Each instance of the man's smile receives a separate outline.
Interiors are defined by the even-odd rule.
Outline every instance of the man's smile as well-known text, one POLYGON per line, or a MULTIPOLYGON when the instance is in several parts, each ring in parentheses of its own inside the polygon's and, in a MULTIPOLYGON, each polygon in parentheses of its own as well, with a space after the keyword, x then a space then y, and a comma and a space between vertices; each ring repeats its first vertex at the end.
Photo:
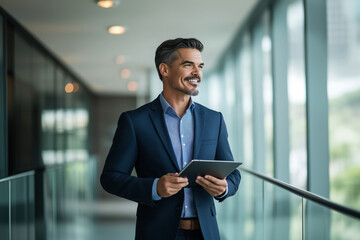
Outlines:
POLYGON ((184 78, 185 81, 187 81, 193 85, 196 86, 201 82, 200 77, 196 76, 192 76, 184 78))

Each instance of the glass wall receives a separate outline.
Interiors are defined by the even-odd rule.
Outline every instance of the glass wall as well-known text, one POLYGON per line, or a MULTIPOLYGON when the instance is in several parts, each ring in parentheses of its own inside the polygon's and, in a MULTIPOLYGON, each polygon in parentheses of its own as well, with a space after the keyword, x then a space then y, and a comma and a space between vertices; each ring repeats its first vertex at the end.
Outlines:
POLYGON ((265 173, 268 175, 273 176, 274 171, 273 134, 273 92, 272 69, 272 59, 271 50, 272 52, 271 33, 270 12, 266 11, 263 16, 262 22, 263 28, 263 33, 261 41, 262 57, 261 58, 263 62, 263 83, 264 117, 265 143, 265 173))
POLYGON ((243 160, 249 168, 253 168, 253 116, 252 91, 252 87, 251 78, 252 74, 251 59, 251 42, 249 32, 244 37, 241 44, 240 63, 239 69, 240 69, 240 80, 242 84, 239 89, 242 93, 242 102, 244 130, 243 131, 243 145, 244 143, 243 152, 243 160))
POLYGON ((360 44, 360 2, 356 0, 336 1, 338 0, 327 0, 328 45, 328 88, 329 110, 329 133, 330 155, 330 198, 342 204, 358 209, 360 209, 360 127, 359 121, 360 117, 360 70, 359 66, 360 44))
POLYGON ((7 172, 6 151, 7 147, 6 140, 7 136, 6 125, 6 79, 5 58, 4 43, 5 43, 4 24, 4 22, 3 17, 0 13, 0 178, 7 176, 7 172))
POLYGON ((242 181, 246 182, 236 196, 228 199, 224 203, 217 204, 218 212, 218 221, 221 235, 221 239, 272 240, 287 239, 285 240, 311 239, 324 239, 335 240, 342 239, 353 240, 358 239, 360 226, 360 221, 354 217, 337 212, 321 205, 315 202, 299 196, 271 183, 256 177, 244 171, 242 173, 242 181), (232 210, 244 210, 237 212, 242 218, 233 218, 236 214, 226 209, 225 203, 228 205, 245 205, 245 207, 232 210), (288 211, 283 207, 289 204, 293 207, 288 211), (258 202, 260 207, 254 207, 258 202), (290 224, 289 228, 283 227, 290 224))
POLYGON ((87 206, 93 201, 97 165, 95 159, 91 158, 89 141, 90 121, 91 94, 83 84, 45 48, 14 20, 0 8, 0 13, 7 15, 4 19, 0 16, 0 67, 1 71, 0 80, 0 119, 0 141, 1 145, 0 160, 0 193, 0 239, 84 239, 83 233, 79 233, 75 223, 86 222, 90 225, 92 219, 89 215, 87 206), (6 33, 2 30, 5 23, 6 33), (7 39, 5 47, 3 38, 7 39), (6 49, 6 60, 4 55, 6 49))
POLYGON ((290 179, 290 183, 301 188, 306 189, 307 168, 306 129, 306 82, 305 77, 304 36, 304 10, 302 0, 295 0, 288 3, 287 12, 287 30, 288 34, 287 38, 288 42, 288 65, 287 69, 288 89, 289 113, 289 121, 290 153, 289 157, 290 179))
MULTIPOLYGON (((360 73, 359 69, 360 41, 360 2, 356 0, 343 1, 331 0, 308 1, 305 5, 303 0, 275 0, 259 4, 225 52, 218 65, 206 78, 202 85, 209 92, 207 103, 202 96, 203 104, 224 113, 229 133, 229 140, 236 159, 245 163, 242 167, 252 169, 259 173, 275 177, 299 188, 311 190, 327 198, 327 190, 330 186, 330 200, 355 209, 360 209, 360 134, 360 73), (314 53, 329 61, 313 61, 314 53), (327 88, 328 102, 322 91, 327 88), (324 14, 314 10, 320 8, 324 14), (327 118, 330 124, 327 129, 327 118)), ((246 239, 310 239, 314 236, 322 236, 328 239, 351 239, 359 235, 358 226, 359 221, 304 200, 281 189, 254 179, 245 175, 240 186, 238 196, 217 205, 224 239, 234 239, 234 235, 246 239), (341 232, 350 232, 345 238, 340 237, 341 232), (259 196, 264 196, 264 203, 258 202, 259 196), (310 214, 313 208, 316 215, 310 214), (309 215, 303 219, 304 212, 309 215), (308 232, 304 232, 304 228, 308 228, 308 232)))

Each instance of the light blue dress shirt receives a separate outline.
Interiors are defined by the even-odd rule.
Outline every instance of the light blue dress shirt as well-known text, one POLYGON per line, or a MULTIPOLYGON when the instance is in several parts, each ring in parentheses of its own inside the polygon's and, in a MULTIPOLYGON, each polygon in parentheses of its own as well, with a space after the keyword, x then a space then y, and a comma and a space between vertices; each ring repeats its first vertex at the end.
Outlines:
MULTIPOLYGON (((185 167, 192 159, 194 142, 194 119, 193 112, 195 105, 190 98, 190 104, 183 117, 179 117, 173 108, 169 104, 165 99, 161 93, 160 95, 160 101, 164 112, 164 116, 165 120, 172 144, 179 168, 181 169, 185 167)), ((184 201, 182 211, 181 218, 192 218, 197 217, 196 206, 193 197, 192 188, 184 188, 184 201)), ((160 200, 161 198, 157 193, 156 187, 159 179, 158 178, 153 182, 152 195, 153 200, 160 200)), ((227 196, 228 189, 226 191, 222 196, 216 198, 221 198, 227 196)))

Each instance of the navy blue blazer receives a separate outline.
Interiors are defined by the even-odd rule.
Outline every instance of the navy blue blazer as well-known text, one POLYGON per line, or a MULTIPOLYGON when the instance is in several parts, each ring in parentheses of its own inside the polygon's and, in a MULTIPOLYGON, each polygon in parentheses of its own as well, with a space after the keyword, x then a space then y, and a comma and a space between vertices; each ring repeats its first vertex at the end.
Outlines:
MULTIPOLYGON (((175 238, 180 219, 184 195, 183 189, 173 196, 156 201, 152 201, 152 186, 155 178, 159 178, 168 173, 180 172, 165 121, 159 97, 152 102, 132 111, 122 113, 119 119, 117 128, 101 177, 101 183, 104 189, 110 193, 137 202, 138 206, 137 210, 136 239, 162 239, 167 240, 175 238), (130 175, 135 166, 137 177, 130 175)), ((195 133, 193 159, 203 159, 234 160, 227 139, 228 135, 225 124, 221 113, 209 109, 195 102, 194 114, 195 122, 195 133)), ((205 239, 220 239, 216 218, 216 212, 214 202, 214 198, 200 186, 193 189, 194 198, 202 232, 205 239)), ((241 177, 239 171, 235 170, 227 177, 228 187, 228 197, 236 193, 241 177)))

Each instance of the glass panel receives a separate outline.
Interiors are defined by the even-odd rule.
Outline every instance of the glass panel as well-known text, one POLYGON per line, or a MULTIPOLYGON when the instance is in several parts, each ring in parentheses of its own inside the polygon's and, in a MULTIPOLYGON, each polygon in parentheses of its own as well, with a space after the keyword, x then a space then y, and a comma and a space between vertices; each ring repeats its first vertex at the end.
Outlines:
POLYGON ((36 95, 34 89, 34 82, 32 69, 33 65, 33 53, 32 48, 19 34, 15 33, 14 47, 15 45, 14 61, 15 63, 14 67, 15 71, 14 76, 14 105, 13 114, 14 112, 13 138, 14 142, 10 143, 13 149, 12 150, 15 156, 13 160, 9 161, 10 169, 11 174, 17 173, 33 169, 36 165, 34 163, 34 156, 36 153, 36 143, 38 143, 36 136, 37 129, 36 120, 36 95))
MULTIPOLYGON (((27 218, 26 222, 28 230, 28 234, 27 239, 30 240, 35 240, 35 182, 34 175, 33 175, 26 177, 27 181, 27 218)), ((39 233, 39 235, 42 230, 43 229, 38 229, 39 233)), ((39 196, 42 197, 42 196, 43 195, 39 196)), ((44 226, 46 225, 41 225, 44 226)))
POLYGON ((282 239, 302 239, 302 198, 297 196, 286 190, 280 187, 274 185, 270 183, 265 182, 264 202, 265 228, 265 239, 275 239, 273 240, 282 239))
POLYGON ((237 192, 237 194, 227 199, 222 203, 216 203, 217 215, 221 239, 241 239, 254 240, 263 239, 264 234, 263 227, 264 214, 263 207, 263 181, 255 178, 246 172, 242 172, 242 182, 247 184, 241 184, 241 190, 237 192))
POLYGON ((64 86, 65 92, 65 117, 64 119, 65 123, 64 127, 65 127, 66 138, 65 143, 65 161, 68 162, 74 161, 74 146, 75 148, 73 135, 74 133, 74 105, 73 107, 74 101, 74 94, 73 90, 68 86, 73 86, 73 82, 71 78, 67 76, 65 78, 65 88, 64 86))
POLYGON ((208 82, 209 80, 208 94, 207 92, 209 99, 209 107, 214 110, 219 111, 220 111, 221 107, 221 102, 223 98, 221 88, 222 90, 222 87, 220 83, 220 79, 218 75, 219 74, 213 74, 209 77, 208 82))
POLYGON ((288 5, 287 16, 288 38, 289 51, 288 60, 288 88, 289 104, 290 150, 290 160, 289 164, 290 170, 290 183, 300 188, 306 189, 307 169, 306 128, 306 108, 305 69, 304 46, 304 9, 302 0, 294 0, 288 5))
POLYGON ((78 90, 74 94, 73 102, 74 114, 73 136, 74 159, 84 161, 89 159, 89 145, 88 143, 89 139, 88 135, 89 123, 89 97, 87 93, 82 86, 78 84, 78 90))
POLYGON ((29 233, 28 224, 28 196, 27 177, 22 177, 24 178, 15 179, 11 181, 11 239, 16 239, 20 240, 27 239, 29 233))
POLYGON ((224 73, 224 80, 225 84, 224 88, 225 104, 223 113, 229 135, 228 136, 229 143, 232 150, 232 153, 235 159, 238 157, 238 151, 237 144, 239 136, 237 136, 237 130, 236 126, 237 118, 236 103, 235 104, 236 96, 235 75, 234 64, 234 60, 233 55, 228 55, 225 60, 224 73))
POLYGON ((309 200, 303 199, 305 207, 304 209, 305 213, 304 226, 305 224, 305 239, 329 239, 330 227, 330 210, 327 208, 323 206, 313 202, 309 200))
POLYGON ((7 181, 3 181, 5 182, 0 182, 0 230, 0 239, 5 239, 3 240, 9 239, 9 182, 7 181))
POLYGON ((55 188, 54 190, 55 184, 55 169, 50 169, 45 172, 44 189, 45 193, 44 194, 45 212, 46 232, 47 239, 55 239, 56 225, 56 201, 55 188))
POLYGON ((41 112, 41 152, 42 160, 45 165, 51 165, 56 163, 55 144, 55 123, 56 125, 55 116, 56 99, 55 94, 55 81, 54 77, 55 71, 54 66, 52 61, 48 59, 44 59, 44 68, 41 73, 39 81, 40 81, 41 100, 40 102, 42 111, 41 112))
POLYGON ((56 77, 55 96, 56 100, 55 125, 55 145, 56 157, 56 161, 59 165, 65 161, 65 135, 66 137, 65 130, 65 102, 64 98, 65 94, 65 78, 61 68, 57 68, 56 71, 56 77))
POLYGON ((331 214, 331 234, 330 239, 335 239, 333 240, 342 239, 351 240, 355 240, 359 239, 360 233, 360 220, 349 216, 338 213, 339 212, 332 211, 331 214))
POLYGON ((66 200, 67 194, 66 187, 64 179, 64 169, 60 168, 56 168, 55 171, 55 186, 54 191, 56 191, 55 195, 56 199, 55 212, 56 220, 56 239, 67 239, 67 236, 71 236, 68 233, 68 228, 67 221, 68 219, 66 205, 66 200))
POLYGON ((273 150, 273 92, 272 69, 272 55, 271 57, 272 46, 270 34, 270 15, 267 10, 264 14, 262 21, 263 27, 263 33, 261 46, 262 48, 263 74, 263 88, 264 110, 264 119, 265 141, 265 173, 270 176, 273 176, 274 167, 273 150))
POLYGON ((252 99, 252 85, 251 78, 252 80, 251 68, 252 70, 251 63, 251 43, 249 34, 248 33, 243 37, 240 59, 241 67, 240 65, 241 70, 242 88, 241 87, 243 98, 244 124, 244 165, 248 168, 253 168, 253 117, 252 104, 253 106, 252 99))
POLYGON ((356 0, 336 1, 338 0, 327 0, 328 40, 328 87, 329 109, 329 128, 330 162, 329 170, 330 180, 330 199, 353 208, 360 209, 360 162, 359 158, 360 152, 360 127, 359 123, 360 111, 360 70, 359 66, 360 44, 360 1, 356 0))
POLYGON ((289 193, 290 203, 290 220, 289 239, 292 240, 303 239, 304 235, 303 228, 303 199, 300 197, 294 194, 289 193))
POLYGON ((0 14, 0 71, 0 178, 8 176, 7 175, 7 164, 6 155, 7 151, 6 140, 7 136, 6 135, 6 116, 7 118, 6 109, 6 81, 5 58, 4 47, 3 49, 4 43, 4 30, 3 25, 4 23, 3 18, 0 14))

